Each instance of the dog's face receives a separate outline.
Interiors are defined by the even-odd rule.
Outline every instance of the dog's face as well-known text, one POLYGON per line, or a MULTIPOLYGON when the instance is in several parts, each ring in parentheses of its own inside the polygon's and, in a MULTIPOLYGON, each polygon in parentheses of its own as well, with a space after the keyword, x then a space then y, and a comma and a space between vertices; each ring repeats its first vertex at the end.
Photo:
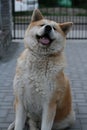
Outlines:
POLYGON ((33 12, 33 13, 31 22, 25 34, 25 39, 24 37, 25 45, 25 46, 31 49, 32 51, 33 52, 37 54, 48 55, 52 54, 56 53, 55 54, 63 50, 63 49, 65 45, 66 36, 70 29, 72 25, 72 22, 63 23, 63 24, 56 23, 56 22, 45 19, 44 18, 39 10, 38 9, 33 12))

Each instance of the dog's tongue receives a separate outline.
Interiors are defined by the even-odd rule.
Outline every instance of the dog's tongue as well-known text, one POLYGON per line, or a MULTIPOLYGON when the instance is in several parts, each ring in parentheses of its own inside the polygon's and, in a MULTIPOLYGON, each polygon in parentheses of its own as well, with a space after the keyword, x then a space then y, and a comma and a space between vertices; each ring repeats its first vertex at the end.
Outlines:
POLYGON ((47 37, 43 37, 39 39, 39 42, 45 45, 47 45, 51 42, 50 41, 47 37))

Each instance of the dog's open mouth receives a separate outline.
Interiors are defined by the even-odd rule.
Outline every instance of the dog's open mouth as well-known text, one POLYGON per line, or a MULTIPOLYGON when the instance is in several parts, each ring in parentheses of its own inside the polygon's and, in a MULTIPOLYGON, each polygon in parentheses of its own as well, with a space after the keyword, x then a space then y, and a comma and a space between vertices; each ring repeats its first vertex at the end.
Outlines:
POLYGON ((38 42, 44 45, 50 45, 53 40, 48 36, 50 35, 45 35, 41 36, 37 35, 36 37, 37 37, 38 42))

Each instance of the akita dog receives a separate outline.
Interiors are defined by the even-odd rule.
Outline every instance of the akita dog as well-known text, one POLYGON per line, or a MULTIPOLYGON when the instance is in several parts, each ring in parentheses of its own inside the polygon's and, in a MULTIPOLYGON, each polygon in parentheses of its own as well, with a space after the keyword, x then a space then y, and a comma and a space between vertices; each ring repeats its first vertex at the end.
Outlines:
POLYGON ((15 104, 15 122, 10 125, 8 129, 12 129, 14 126, 14 130, 23 130, 26 121, 27 115, 29 118, 28 122, 29 124, 30 130, 35 130, 38 128, 42 129, 40 130, 62 129, 68 127, 74 123, 75 119, 75 115, 72 106, 72 99, 69 81, 67 77, 65 76, 64 72, 64 68, 66 65, 64 53, 64 49, 66 40, 66 36, 67 34, 70 30, 72 26, 72 22, 61 23, 56 23, 56 22, 45 19, 41 13, 37 8, 33 13, 30 25, 29 26, 26 31, 24 39, 25 46, 25 50, 24 51, 19 58, 17 62, 16 74, 14 79, 13 88, 14 86, 15 104))

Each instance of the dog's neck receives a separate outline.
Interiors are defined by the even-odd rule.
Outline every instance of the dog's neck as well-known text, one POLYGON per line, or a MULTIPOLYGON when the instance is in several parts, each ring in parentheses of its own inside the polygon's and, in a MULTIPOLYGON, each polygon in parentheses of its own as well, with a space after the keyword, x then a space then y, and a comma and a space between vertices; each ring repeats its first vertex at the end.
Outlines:
POLYGON ((35 52, 30 48, 27 49, 29 49, 31 54, 37 58, 39 58, 43 60, 43 59, 52 58, 60 57, 64 55, 64 48, 65 47, 61 48, 62 49, 57 52, 52 53, 40 52, 39 51, 35 52))
POLYGON ((64 49, 60 51, 62 52, 55 53, 48 55, 50 54, 45 55, 41 55, 38 53, 36 53, 31 50, 30 51, 30 58, 33 59, 33 63, 35 64, 35 68, 39 68, 40 66, 41 69, 45 69, 46 68, 47 70, 47 65, 49 69, 55 68, 56 69, 60 70, 65 68, 66 64, 65 55, 64 54, 64 50, 64 49))

